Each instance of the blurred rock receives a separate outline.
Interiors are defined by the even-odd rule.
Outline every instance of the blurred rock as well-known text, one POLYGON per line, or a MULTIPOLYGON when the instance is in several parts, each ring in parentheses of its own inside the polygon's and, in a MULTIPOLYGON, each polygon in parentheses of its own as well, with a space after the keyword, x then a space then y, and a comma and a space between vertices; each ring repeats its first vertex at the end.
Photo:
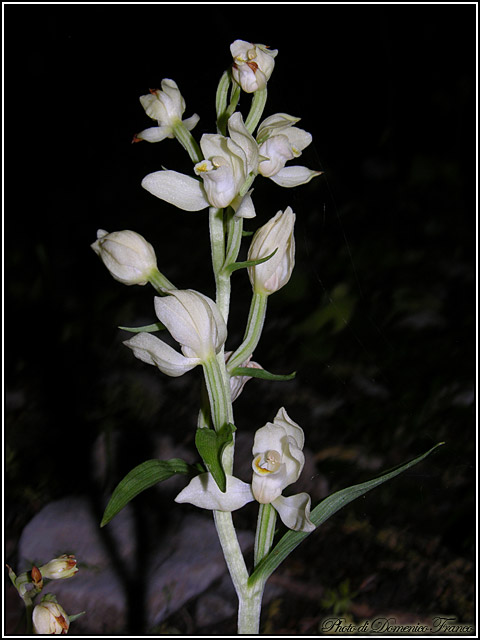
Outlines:
MULTIPOLYGON (((43 564, 65 552, 75 554, 80 570, 73 578, 49 582, 44 591, 56 594, 59 602, 69 614, 87 612, 72 625, 71 633, 106 634, 125 633, 129 619, 128 579, 141 571, 146 578, 145 597, 146 623, 149 628, 156 626, 186 603, 204 592, 227 572, 224 558, 218 540, 211 515, 187 513, 178 523, 159 533, 158 539, 163 541, 161 548, 148 551, 145 566, 135 567, 136 551, 135 524, 133 513, 127 506, 108 524, 108 532, 99 528, 99 519, 94 513, 87 498, 72 497, 50 503, 36 515, 24 529, 19 544, 19 558, 16 567, 17 573, 26 570, 34 564, 43 564)), ((244 551, 253 545, 253 532, 238 532, 239 540, 244 551)), ((232 589, 230 604, 236 610, 236 597, 232 589)))
MULTIPOLYGON (((166 561, 159 555, 158 560, 154 557, 150 566, 147 594, 147 609, 149 627, 158 624, 189 600, 202 593, 215 581, 226 573, 226 566, 212 519, 205 516, 195 515, 187 515, 175 535, 175 549, 166 561)), ((244 551, 253 545, 254 535, 249 532, 237 532, 240 544, 244 551)), ((233 603, 236 608, 236 598, 233 592, 233 603)))
MULTIPOLYGON (((59 602, 70 616, 85 610, 87 614, 76 620, 73 630, 100 634, 120 632, 125 629, 127 605, 125 586, 114 565, 99 526, 99 519, 95 516, 87 499, 82 497, 71 497, 50 503, 39 512, 23 530, 19 544, 18 573, 27 569, 34 563, 40 565, 64 553, 75 554, 80 570, 73 578, 48 582, 44 591, 56 594, 59 602)), ((134 569, 135 547, 134 525, 131 511, 126 507, 111 523, 108 533, 111 537, 120 561, 130 573, 134 569)))

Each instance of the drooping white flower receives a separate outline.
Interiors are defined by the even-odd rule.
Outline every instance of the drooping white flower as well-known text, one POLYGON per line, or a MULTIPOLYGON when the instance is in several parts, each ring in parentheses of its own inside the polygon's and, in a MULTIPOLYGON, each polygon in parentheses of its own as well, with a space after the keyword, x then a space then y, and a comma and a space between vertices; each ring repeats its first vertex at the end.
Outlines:
POLYGON ((124 343, 127 347, 131 348, 137 358, 149 364, 155 365, 164 373, 172 377, 177 377, 198 365, 206 362, 221 350, 227 336, 227 330, 224 320, 214 302, 206 296, 193 290, 171 290, 166 297, 155 297, 155 311, 160 322, 165 325, 173 337, 181 346, 181 354, 163 341, 149 333, 140 333, 124 343))
POLYGON ((273 71, 275 63, 274 59, 279 51, 271 50, 266 46, 262 44, 255 44, 240 40, 236 40, 231 44, 230 48, 233 59, 232 71, 232 75, 234 79, 242 88, 246 93, 251 93, 265 88, 268 81, 273 71))
POLYGON ((281 408, 275 417, 273 423, 268 423, 256 432, 254 442, 252 467, 253 471, 252 486, 253 495, 258 502, 265 504, 271 503, 286 526, 292 529, 306 531, 313 531, 316 527, 309 519, 311 500, 307 493, 302 493, 287 497, 281 495, 285 488, 297 481, 304 466, 305 458, 302 450, 304 445, 304 436, 302 428, 290 418, 285 409, 281 408))
POLYGON ((90 246, 102 260, 107 268, 115 279, 127 285, 146 285, 153 271, 157 270, 156 256, 153 247, 139 234, 133 231, 127 230, 109 233, 99 228, 97 232, 97 240, 90 246))
POLYGON ((323 172, 314 171, 300 166, 285 167, 286 162, 300 156, 302 151, 311 143, 312 137, 310 133, 294 126, 300 119, 283 113, 278 113, 267 118, 259 126, 256 139, 259 146, 259 152, 260 160, 258 168, 258 172, 265 177, 271 178, 275 182, 281 186, 292 187, 307 183, 314 177, 319 175, 323 172))
POLYGON ((280 211, 264 225, 255 232, 248 253, 248 260, 258 260, 266 257, 276 250, 275 254, 265 262, 252 267, 248 267, 249 276, 254 292, 269 295, 284 286, 289 280, 294 267, 295 255, 294 226, 296 217, 291 208, 287 207, 284 212, 280 211))
MULTIPOLYGON (((157 121, 158 126, 146 129, 135 135, 134 141, 143 140, 150 142, 158 142, 166 138, 174 138, 174 128, 181 120, 186 107, 184 99, 180 92, 176 83, 170 79, 164 79, 161 83, 162 90, 151 90, 149 94, 140 97, 140 101, 147 115, 152 119, 157 121)), ((183 121, 183 125, 189 130, 192 130, 199 121, 199 116, 195 114, 189 118, 183 121)))
POLYGON ((67 634, 70 624, 68 616, 63 608, 57 603, 53 601, 43 601, 34 607, 32 615, 33 627, 34 633, 38 635, 62 635, 67 634))

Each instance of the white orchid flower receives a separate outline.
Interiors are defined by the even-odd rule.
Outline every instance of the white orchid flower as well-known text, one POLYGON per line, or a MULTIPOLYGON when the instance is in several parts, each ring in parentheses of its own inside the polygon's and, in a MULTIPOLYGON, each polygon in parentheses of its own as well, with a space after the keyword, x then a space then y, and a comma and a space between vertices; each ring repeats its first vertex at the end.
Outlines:
POLYGON ((142 186, 152 194, 182 209, 189 211, 197 211, 210 207, 224 208, 231 205, 238 217, 254 217, 255 213, 250 191, 241 196, 240 192, 250 174, 256 172, 258 165, 258 145, 246 128, 241 114, 237 111, 229 119, 228 124, 229 138, 218 134, 204 134, 199 144, 205 159, 194 166, 194 173, 202 179, 202 183, 192 177, 169 170, 158 171, 148 175, 142 180, 142 186))
POLYGON ((289 281, 294 267, 295 257, 295 243, 293 231, 296 217, 291 208, 287 207, 284 212, 280 211, 264 225, 257 230, 252 239, 248 254, 248 260, 256 260, 264 258, 271 254, 276 249, 276 253, 266 261, 253 267, 248 267, 248 273, 254 292, 269 295, 279 290, 289 281))
MULTIPOLYGON (((182 122, 182 117, 186 107, 184 99, 180 92, 176 83, 170 79, 164 79, 161 83, 162 90, 150 90, 150 94, 145 95, 140 97, 140 101, 147 115, 154 120, 156 120, 158 126, 149 128, 142 131, 135 136, 134 141, 143 140, 150 142, 158 142, 166 138, 174 138, 174 130, 175 126, 182 122)), ((189 118, 183 120, 183 124, 188 130, 192 130, 199 121, 199 116, 195 114, 189 118)))
POLYGON ((294 187, 309 182, 312 178, 321 174, 322 172, 315 171, 299 166, 285 167, 286 162, 300 156, 302 151, 311 143, 312 137, 310 133, 294 126, 300 119, 280 112, 269 117, 260 124, 257 133, 257 142, 259 146, 260 161, 258 167, 258 172, 265 177, 270 178, 279 185, 285 187, 294 187))
POLYGON ((287 497, 281 495, 283 490, 298 479, 303 468, 305 459, 302 449, 304 445, 304 436, 302 428, 290 418, 285 409, 281 408, 275 417, 273 423, 268 423, 256 432, 253 449, 254 459, 252 465, 253 472, 252 491, 256 500, 263 504, 271 503, 278 513, 284 524, 290 529, 305 531, 313 531, 316 527, 309 519, 311 499, 307 493, 302 493, 287 497))
POLYGON ((231 137, 226 137, 219 134, 204 134, 201 139, 200 146, 205 159, 195 165, 194 170, 197 175, 202 177, 208 201, 211 206, 222 208, 231 205, 235 210, 239 209, 243 197, 239 196, 242 187, 245 183, 251 171, 256 171, 258 163, 258 145, 246 128, 241 114, 237 111, 228 119, 228 130, 231 137))
POLYGON ((233 58, 232 75, 236 83, 240 85, 245 92, 251 93, 265 88, 268 81, 273 71, 275 63, 274 59, 278 52, 277 50, 270 50, 267 46, 260 44, 254 44, 241 40, 237 40, 231 44, 230 49, 233 58))
POLYGON ((281 495, 283 490, 297 480, 303 468, 305 459, 303 454, 304 438, 303 430, 288 415, 285 409, 281 408, 275 417, 273 423, 268 423, 256 432, 253 449, 253 477, 251 486, 232 475, 226 475, 226 493, 220 490, 210 473, 204 473, 195 477, 175 498, 176 502, 193 504, 201 508, 225 511, 234 511, 255 500, 263 504, 271 503, 279 515, 282 521, 288 528, 299 531, 310 532, 316 528, 310 520, 310 512, 311 498, 306 492, 287 497, 281 495))
POLYGON ((155 365, 164 373, 172 377, 178 377, 198 365, 206 362, 217 354, 225 343, 227 335, 227 330, 224 320, 214 302, 206 296, 193 290, 171 290, 166 297, 155 297, 155 308, 156 314, 161 323, 165 325, 175 340, 181 344, 181 354, 161 340, 149 333, 139 333, 129 340, 125 341, 125 345, 133 350, 135 357, 149 364, 155 365))
POLYGON ((141 235, 133 231, 127 230, 109 233, 100 228, 97 232, 97 240, 90 246, 102 260, 107 268, 115 279, 127 285, 144 285, 148 282, 154 271, 158 271, 155 252, 151 244, 146 241, 141 235))

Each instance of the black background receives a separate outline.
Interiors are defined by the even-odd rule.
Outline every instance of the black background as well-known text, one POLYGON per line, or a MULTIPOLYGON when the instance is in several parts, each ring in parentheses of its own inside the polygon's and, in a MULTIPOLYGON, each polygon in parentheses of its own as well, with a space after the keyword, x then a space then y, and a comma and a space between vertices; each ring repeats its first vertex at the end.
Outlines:
MULTIPOLYGON (((151 290, 123 286, 112 279, 89 247, 99 229, 134 229, 154 244, 160 269, 181 288, 194 288, 214 296, 209 260, 206 212, 184 213, 157 200, 139 186, 143 176, 164 166, 189 173, 190 161, 175 140, 131 145, 132 135, 151 124, 137 99, 166 78, 174 78, 187 102, 185 116, 200 114, 195 136, 214 131, 214 95, 218 79, 231 62, 228 45, 238 38, 279 49, 264 116, 281 111, 303 118, 300 125, 313 134, 313 143, 295 163, 326 172, 306 186, 286 191, 261 178, 254 183, 257 218, 245 224, 251 231, 290 204, 296 213, 297 266, 289 286, 271 298, 266 329, 255 358, 273 372, 299 372, 292 383, 249 382, 236 406, 237 428, 253 432, 271 418, 282 404, 301 425, 330 491, 370 478, 373 472, 359 462, 361 456, 381 461, 380 470, 401 463, 443 440, 447 445, 412 473, 351 509, 356 521, 403 531, 421 556, 428 541, 438 541, 426 566, 455 566, 440 597, 427 580, 438 584, 438 575, 416 577, 389 600, 385 588, 359 594, 376 611, 393 608, 425 615, 441 609, 467 622, 473 615, 474 476, 475 412, 475 92, 476 6, 468 5, 5 5, 5 239, 6 517, 11 562, 22 526, 50 500, 66 495, 98 492, 91 456, 99 434, 107 431, 116 443, 101 489, 108 492, 130 468, 151 456, 152 433, 159 428, 191 447, 200 371, 173 382, 139 362, 123 347, 117 326, 154 322, 151 290)), ((376 565, 382 553, 373 537, 341 529, 347 515, 339 514, 322 540, 327 556, 312 542, 298 550, 302 579, 334 589, 348 575, 356 590, 362 581, 359 558, 376 565), (345 552, 328 566, 338 540, 345 552)), ((249 305, 249 285, 244 273, 235 273, 228 347, 240 341, 249 305)), ((293 599, 275 624, 276 631, 316 633, 297 622, 309 612, 293 599)), ((243 95, 240 108, 248 111, 249 98, 243 95)))

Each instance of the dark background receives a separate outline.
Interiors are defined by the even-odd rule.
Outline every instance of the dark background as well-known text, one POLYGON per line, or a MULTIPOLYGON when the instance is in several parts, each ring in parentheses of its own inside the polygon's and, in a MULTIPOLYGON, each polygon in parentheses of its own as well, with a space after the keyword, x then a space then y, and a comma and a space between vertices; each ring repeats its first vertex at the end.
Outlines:
MULTIPOLYGON (((283 406, 303 428, 325 494, 369 478, 444 441, 447 445, 412 471, 348 507, 300 547, 286 566, 303 584, 339 594, 339 585, 348 580, 353 602, 342 607, 355 619, 367 612, 399 611, 417 618, 441 611, 471 623, 474 615, 475 469, 475 251, 476 247, 475 66, 476 7, 472 5, 110 5, 6 5, 5 10, 5 263, 6 491, 7 562, 15 563, 16 541, 28 520, 50 501, 67 495, 108 493, 129 469, 151 456, 152 442, 159 429, 192 449, 200 369, 174 381, 133 359, 117 326, 153 323, 152 291, 115 282, 89 247, 98 229, 134 229, 154 244, 160 269, 180 288, 193 288, 214 296, 210 269, 206 212, 186 213, 163 203, 141 189, 142 176, 163 166, 189 173, 190 161, 175 140, 131 145, 133 134, 151 125, 137 98, 173 77, 187 102, 185 117, 200 114, 195 136, 214 131, 214 93, 221 74, 230 63, 229 45, 235 38, 264 43, 278 50, 265 116, 279 111, 302 117, 300 125, 313 134, 313 143, 295 163, 326 172, 308 185, 288 191, 258 177, 253 194, 258 217, 245 225, 252 231, 289 204, 296 213, 297 266, 289 285, 271 298, 264 336, 254 357, 269 371, 298 373, 293 383, 250 382, 235 405, 237 428, 253 433, 283 406), (111 443, 101 475, 91 462, 101 434, 111 443)), ((264 619, 276 633, 318 633, 318 621, 332 609, 324 597, 321 605, 288 588, 281 608, 264 619)), ((248 312, 250 289, 245 273, 235 272, 228 348, 239 344, 248 312)), ((235 633, 234 620, 210 632, 235 633)), ((138 503, 155 510, 153 492, 138 503)), ((250 98, 242 96, 241 109, 247 111, 250 98)), ((181 618, 170 623, 184 633, 181 618)))

